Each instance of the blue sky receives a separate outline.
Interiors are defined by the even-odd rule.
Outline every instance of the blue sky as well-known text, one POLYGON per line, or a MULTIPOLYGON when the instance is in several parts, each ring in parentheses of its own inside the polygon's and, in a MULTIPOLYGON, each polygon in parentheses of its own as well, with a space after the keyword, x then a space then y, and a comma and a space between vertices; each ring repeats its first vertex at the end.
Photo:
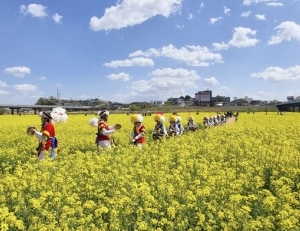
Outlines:
POLYGON ((246 96, 258 100, 273 100, 286 101, 287 96, 300 96, 300 0, 209 0, 205 1, 191 0, 79 0, 66 1, 40 0, 35 1, 19 0, 0 0, 0 104, 33 104, 41 97, 57 96, 57 90, 61 99, 83 99, 100 98, 101 100, 125 103, 137 101, 153 101, 188 95, 194 98, 196 92, 208 89, 212 90, 214 96, 218 95, 242 98, 246 96))

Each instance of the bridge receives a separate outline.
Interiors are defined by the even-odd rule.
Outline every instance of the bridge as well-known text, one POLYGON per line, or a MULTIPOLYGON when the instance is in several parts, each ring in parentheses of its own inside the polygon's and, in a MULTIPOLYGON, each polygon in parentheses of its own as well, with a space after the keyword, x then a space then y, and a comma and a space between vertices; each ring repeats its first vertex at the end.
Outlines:
POLYGON ((97 107, 87 106, 67 106, 49 105, 14 105, 4 104, 0 104, 0 108, 10 109, 11 110, 11 114, 14 115, 16 109, 17 114, 20 114, 20 110, 23 109, 30 109, 34 110, 34 114, 38 114, 36 113, 42 111, 47 111, 51 110, 56 107, 62 107, 67 110, 80 111, 97 111, 101 109, 97 107))
POLYGON ((285 111, 288 112, 300 112, 300 100, 292 100, 294 101, 289 101, 284 103, 278 104, 276 104, 277 109, 281 112, 285 111))

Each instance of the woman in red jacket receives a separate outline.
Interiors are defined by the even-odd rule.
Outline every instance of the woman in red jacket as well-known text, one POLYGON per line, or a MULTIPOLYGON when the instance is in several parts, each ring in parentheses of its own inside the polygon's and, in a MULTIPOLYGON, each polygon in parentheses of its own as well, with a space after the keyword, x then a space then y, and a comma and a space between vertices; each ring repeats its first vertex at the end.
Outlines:
POLYGON ((38 113, 41 117, 41 121, 42 123, 40 132, 39 132, 33 127, 28 129, 28 134, 33 135, 38 139, 39 143, 37 150, 37 157, 39 160, 43 160, 45 158, 45 154, 46 152, 50 152, 50 158, 53 159, 55 158, 55 155, 58 151, 58 142, 56 137, 54 124, 52 122, 52 117, 50 113, 48 112, 43 112, 45 111, 38 113))
POLYGON ((143 116, 139 114, 133 114, 131 117, 131 121, 134 125, 133 130, 130 136, 131 140, 131 143, 135 144, 139 149, 142 149, 142 147, 146 142, 145 131, 146 129, 144 125, 142 124, 143 120, 143 116))

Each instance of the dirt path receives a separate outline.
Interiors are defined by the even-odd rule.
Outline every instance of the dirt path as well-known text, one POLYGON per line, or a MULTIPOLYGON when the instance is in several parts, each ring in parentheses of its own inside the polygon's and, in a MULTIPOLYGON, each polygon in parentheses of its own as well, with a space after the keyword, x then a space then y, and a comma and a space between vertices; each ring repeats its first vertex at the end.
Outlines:
POLYGON ((230 118, 227 118, 226 123, 226 125, 233 124, 235 123, 235 117, 234 116, 230 118))

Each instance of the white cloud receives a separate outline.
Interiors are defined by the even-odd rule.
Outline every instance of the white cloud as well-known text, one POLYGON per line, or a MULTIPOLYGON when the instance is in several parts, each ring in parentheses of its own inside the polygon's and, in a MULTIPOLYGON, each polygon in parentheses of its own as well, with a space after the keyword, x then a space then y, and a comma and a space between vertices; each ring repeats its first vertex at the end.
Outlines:
POLYGON ((251 36, 255 36, 256 35, 256 31, 249 28, 248 28, 239 27, 234 29, 232 39, 227 43, 221 42, 223 43, 213 43, 212 46, 213 46, 215 51, 225 50, 229 49, 230 46, 235 47, 244 47, 255 46, 255 45, 258 41, 257 39, 249 37, 251 36))
POLYGON ((219 87, 218 91, 221 93, 230 92, 231 91, 230 88, 229 88, 225 86, 220 86, 222 87, 219 87))
POLYGON ((258 20, 266 20, 265 15, 257 14, 256 13, 255 18, 258 20))
POLYGON ((278 2, 279 3, 273 2, 269 3, 266 3, 267 6, 285 6, 283 4, 278 2))
POLYGON ((213 24, 222 19, 222 17, 218 17, 216 18, 212 18, 210 19, 210 23, 213 24))
POLYGON ((233 36, 231 40, 229 42, 230 45, 236 47, 244 47, 255 46, 258 41, 256 38, 251 38, 248 36, 254 36, 256 35, 256 31, 249 28, 240 27, 236 27, 233 32, 233 36))
POLYGON ((64 16, 62 16, 57 13, 55 13, 52 17, 53 20, 58 24, 60 24, 63 17, 64 16))
POLYGON ((280 25, 274 28, 274 30, 277 30, 277 34, 272 36, 270 41, 267 43, 271 45, 273 44, 277 44, 280 43, 285 40, 291 41, 293 39, 300 41, 300 25, 299 25, 292 21, 287 21, 280 24, 280 25))
POLYGON ((176 24, 175 27, 179 29, 183 29, 184 27, 184 25, 182 25, 176 24))
POLYGON ((144 93, 150 94, 157 98, 161 94, 169 96, 175 95, 179 92, 183 91, 184 87, 197 88, 195 81, 202 78, 193 70, 188 70, 180 68, 177 69, 165 68, 163 69, 158 69, 150 73, 151 79, 149 80, 142 80, 133 82, 131 87, 135 92, 144 93))
POLYGON ((33 85, 27 84, 16 84, 18 85, 14 85, 14 88, 17 90, 24 92, 31 92, 36 91, 37 87, 33 85))
POLYGON ((128 74, 126 73, 122 73, 124 72, 117 74, 113 74, 106 76, 107 78, 111 80, 115 80, 128 81, 130 78, 128 74))
POLYGON ((47 12, 46 11, 47 7, 44 6, 39 4, 30 4, 26 7, 25 5, 21 5, 20 10, 21 13, 25 15, 28 14, 30 14, 32 17, 43 18, 47 16, 47 12))
POLYGON ((197 13, 201 13, 201 12, 204 7, 204 2, 202 2, 199 6, 199 10, 198 8, 197 13))
POLYGON ((223 42, 221 43, 214 43, 212 44, 214 48, 214 50, 220 51, 221 50, 227 50, 229 47, 229 45, 223 42))
POLYGON ((251 12, 252 11, 246 11, 248 12, 243 12, 241 15, 241 17, 246 17, 246 18, 250 16, 251 12))
POLYGON ((0 79, 0 87, 6 87, 7 86, 6 82, 2 82, 0 79))
POLYGON ((121 66, 127 67, 134 66, 154 66, 154 64, 153 60, 148 58, 138 57, 139 58, 135 58, 123 60, 118 60, 112 61, 109 63, 105 63, 104 65, 106 66, 115 68, 121 66))
POLYGON ((9 92, 0 90, 0 95, 4 95, 11 94, 9 92))
POLYGON ((275 3, 279 1, 277 0, 244 0, 243 3, 243 4, 248 6, 251 5, 260 3, 264 3, 269 4, 271 1, 271 3, 275 3))
POLYGON ((265 100, 269 101, 278 99, 278 97, 282 98, 286 98, 287 95, 290 95, 288 94, 287 93, 282 91, 282 94, 272 93, 274 92, 257 91, 259 92, 252 93, 248 93, 248 98, 251 98, 255 100, 265 100))
POLYGON ((176 97, 180 95, 184 95, 191 94, 186 92, 186 90, 191 88, 196 89, 200 89, 195 82, 201 78, 195 70, 189 70, 181 68, 176 69, 168 68, 162 69, 157 69, 149 74, 150 78, 149 80, 141 80, 132 82, 131 86, 128 86, 128 93, 122 94, 115 94, 113 97, 113 101, 117 101, 128 102, 138 101, 165 100, 169 98, 176 97))
POLYGON ((224 8, 224 14, 229 15, 230 15, 230 8, 227 8, 225 5, 224 8))
POLYGON ((223 62, 222 57, 219 53, 214 53, 207 48, 208 47, 192 46, 186 46, 179 49, 178 49, 171 44, 170 45, 162 47, 161 49, 157 49, 151 48, 144 52, 139 50, 135 52, 130 54, 130 57, 137 56, 144 56, 146 57, 155 56, 171 58, 175 60, 185 62, 187 65, 192 66, 208 66, 212 64, 213 63, 221 63, 223 62))
POLYGON ((132 26, 140 24, 157 15, 161 15, 168 18, 170 14, 178 12, 181 8, 182 0, 163 0, 165 1, 157 0, 146 1, 134 0, 125 0, 121 1, 118 1, 118 5, 107 8, 106 7, 104 15, 100 18, 93 16, 90 20, 90 29, 96 31, 103 30, 120 29, 128 26, 132 26))
POLYGON ((264 70, 264 71, 256 73, 251 73, 250 77, 258 78, 263 80, 278 81, 283 81, 296 80, 300 79, 300 66, 298 65, 296 65, 296 66, 285 69, 283 69, 279 67, 269 67, 264 70))
POLYGON ((190 20, 194 18, 194 15, 191 13, 189 13, 188 19, 190 20))
POLYGON ((20 67, 10 67, 5 69, 4 72, 8 74, 11 74, 15 76, 23 78, 21 77, 23 77, 27 74, 30 74, 31 73, 31 69, 27 67, 22 66, 24 67, 18 66, 20 67))
POLYGON ((37 78, 40 80, 46 80, 46 77, 42 76, 44 77, 37 78))
POLYGON ((205 78, 204 81, 206 84, 207 85, 211 86, 218 85, 219 84, 218 80, 214 77, 209 77, 211 78, 205 78))

